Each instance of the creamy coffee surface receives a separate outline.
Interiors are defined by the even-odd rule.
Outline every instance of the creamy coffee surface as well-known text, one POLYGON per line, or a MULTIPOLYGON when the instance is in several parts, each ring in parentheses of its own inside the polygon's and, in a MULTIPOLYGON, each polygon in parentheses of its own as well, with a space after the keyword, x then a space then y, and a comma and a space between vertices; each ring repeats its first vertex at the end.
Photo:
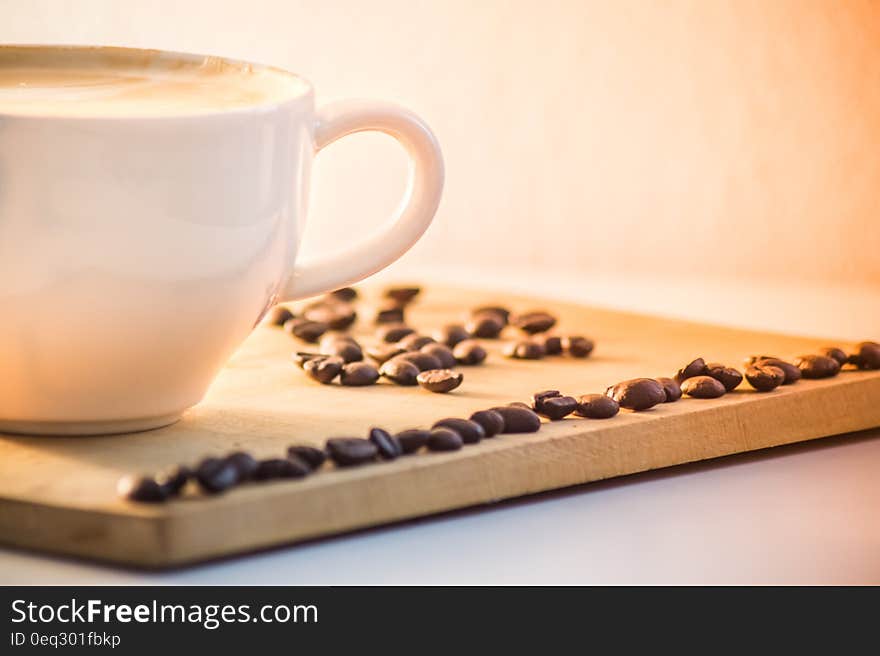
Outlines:
POLYGON ((280 70, 216 58, 119 48, 0 46, 0 114, 95 116, 133 116, 199 113, 263 105, 298 96, 307 89, 306 83, 297 77, 280 70))

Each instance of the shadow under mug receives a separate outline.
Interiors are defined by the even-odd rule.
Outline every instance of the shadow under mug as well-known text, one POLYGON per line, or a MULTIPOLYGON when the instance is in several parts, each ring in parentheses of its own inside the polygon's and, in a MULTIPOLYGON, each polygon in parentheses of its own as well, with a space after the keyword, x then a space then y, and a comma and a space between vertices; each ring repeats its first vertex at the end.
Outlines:
MULTIPOLYGON (((227 359, 274 304, 321 293, 360 280, 393 262, 414 244, 430 224, 439 203, 444 177, 442 156, 432 132, 417 116, 395 105, 368 101, 338 102, 316 110, 311 84, 291 73, 223 59, 224 65, 274 71, 289 78, 289 93, 253 105, 174 113, 118 115, 8 112, 0 109, 0 431, 37 434, 101 434, 144 430, 170 424, 199 401, 227 359), (296 258, 304 225, 311 166, 315 153, 346 134, 371 130, 391 134, 407 151, 411 164, 407 194, 396 216, 379 231, 335 253, 301 261, 296 258)), ((0 62, 25 48, 58 50, 70 62, 88 64, 110 51, 116 56, 195 64, 215 58, 169 52, 59 46, 0 46, 0 62)))

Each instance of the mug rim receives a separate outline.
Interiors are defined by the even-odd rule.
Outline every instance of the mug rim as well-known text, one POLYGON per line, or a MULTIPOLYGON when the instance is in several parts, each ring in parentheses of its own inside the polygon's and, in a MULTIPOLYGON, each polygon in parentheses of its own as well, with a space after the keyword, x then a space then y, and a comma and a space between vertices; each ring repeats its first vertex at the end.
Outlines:
POLYGON ((279 67, 242 59, 159 48, 145 48, 124 46, 69 43, 20 43, 0 42, 0 56, 4 51, 19 50, 49 50, 81 52, 104 51, 112 54, 156 57, 162 60, 180 60, 190 63, 214 61, 233 66, 242 70, 266 71, 287 78, 290 82, 288 93, 283 93, 268 99, 238 106, 213 108, 208 107, 156 113, 142 113, 134 112, 126 114, 76 113, 66 114, 61 112, 23 111, 19 112, 0 109, 0 118, 19 118, 77 120, 163 120, 193 117, 208 117, 271 112, 283 107, 313 96, 314 90, 312 83, 303 76, 279 67))

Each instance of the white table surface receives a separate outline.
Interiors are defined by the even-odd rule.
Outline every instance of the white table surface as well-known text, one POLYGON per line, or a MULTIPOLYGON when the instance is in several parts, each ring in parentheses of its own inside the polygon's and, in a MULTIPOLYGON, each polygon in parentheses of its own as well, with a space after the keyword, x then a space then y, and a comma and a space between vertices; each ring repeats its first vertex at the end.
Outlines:
POLYGON ((705 583, 844 584, 880 584, 880 431, 876 430, 607 481, 495 505, 172 571, 146 572, 0 549, 0 584, 517 584, 705 583))

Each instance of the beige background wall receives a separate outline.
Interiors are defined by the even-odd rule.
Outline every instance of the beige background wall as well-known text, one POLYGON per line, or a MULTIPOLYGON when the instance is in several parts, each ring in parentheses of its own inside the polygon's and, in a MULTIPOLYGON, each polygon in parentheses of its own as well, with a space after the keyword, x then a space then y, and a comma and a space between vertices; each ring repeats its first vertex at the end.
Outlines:
MULTIPOLYGON (((448 185, 437 221, 423 241, 387 274, 396 277, 457 279, 688 317, 848 337, 880 337, 880 3, 864 1, 750 0, 591 1, 337 0, 78 0, 0 0, 0 42, 82 42, 156 47, 221 54, 276 64, 302 73, 317 85, 319 101, 354 96, 394 99, 415 109, 435 128, 447 157, 448 185)), ((403 189, 404 161, 391 142, 379 136, 356 136, 330 149, 318 163, 306 247, 318 249, 381 222, 403 189)))

